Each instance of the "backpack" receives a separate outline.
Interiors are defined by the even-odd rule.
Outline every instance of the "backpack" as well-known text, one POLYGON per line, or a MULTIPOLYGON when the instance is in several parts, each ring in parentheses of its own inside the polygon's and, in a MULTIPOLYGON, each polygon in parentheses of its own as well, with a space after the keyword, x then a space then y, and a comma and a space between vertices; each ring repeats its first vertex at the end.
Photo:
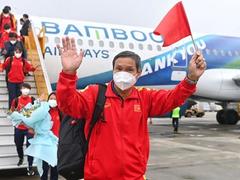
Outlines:
MULTIPOLYGON (((18 97, 14 99, 14 106, 16 110, 18 106, 18 104, 19 98, 18 97)), ((34 104, 35 98, 31 96, 31 103, 34 104)))
POLYGON ((63 119, 61 123, 59 135, 58 151, 57 153, 58 161, 57 168, 59 174, 69 180, 75 180, 80 179, 84 177, 84 168, 85 156, 87 152, 88 148, 88 143, 90 139, 91 133, 101 114, 103 110, 106 99, 105 95, 106 89, 106 85, 99 84, 98 87, 99 87, 98 94, 90 126, 87 139, 84 134, 85 119, 75 119, 70 116, 66 115, 63 119))

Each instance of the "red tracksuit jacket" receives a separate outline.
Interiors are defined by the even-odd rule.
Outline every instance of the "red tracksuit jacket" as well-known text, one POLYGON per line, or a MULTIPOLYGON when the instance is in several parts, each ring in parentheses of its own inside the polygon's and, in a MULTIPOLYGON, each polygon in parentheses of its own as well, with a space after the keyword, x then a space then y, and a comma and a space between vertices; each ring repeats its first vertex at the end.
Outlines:
POLYGON ((8 17, 4 17, 1 13, 0 16, 2 19, 1 27, 0 28, 0 32, 3 32, 4 30, 4 26, 5 24, 9 24, 11 28, 11 30, 15 32, 16 30, 15 18, 12 14, 12 19, 11 21, 11 16, 9 15, 8 17), (12 23, 13 21, 13 25, 12 23))
MULTIPOLYGON (((22 58, 17 58, 14 56, 13 55, 13 60, 11 66, 11 68, 8 74, 8 81, 12 83, 23 83, 25 76, 24 77, 24 72, 35 71, 36 68, 32 67, 33 66, 26 61, 28 60, 25 60, 25 64, 23 68, 23 63, 22 58), (23 69, 24 67, 24 70, 23 69)), ((5 69, 9 66, 10 62, 10 58, 11 57, 7 58, 3 64, 3 69, 5 69)))
POLYGON ((52 129, 51 130, 55 136, 56 135, 58 137, 59 137, 60 123, 60 117, 58 107, 54 107, 56 108, 50 108, 49 113, 51 116, 51 120, 53 123, 52 129))
MULTIPOLYGON (((148 116, 157 116, 169 112, 174 108, 181 105, 195 91, 196 87, 195 85, 188 84, 186 80, 182 80, 173 90, 151 90, 144 88, 138 89, 134 87, 130 95, 124 100, 123 100, 113 92, 112 85, 113 82, 109 83, 106 93, 106 101, 104 109, 104 119, 102 119, 95 125, 90 139, 88 152, 86 157, 84 177, 85 180, 143 180, 143 175, 145 174, 149 153, 149 137, 147 123, 148 116)), ((62 112, 70 115, 76 118, 86 118, 85 135, 87 135, 89 128, 89 124, 91 120, 96 100, 98 89, 98 85, 92 85, 81 91, 77 91, 76 88, 77 75, 69 75, 62 72, 60 75, 57 87, 57 96, 58 106, 62 112)))
POLYGON ((4 43, 8 41, 9 41, 9 33, 5 31, 3 31, 0 39, 0 47, 1 49, 4 48, 4 43))

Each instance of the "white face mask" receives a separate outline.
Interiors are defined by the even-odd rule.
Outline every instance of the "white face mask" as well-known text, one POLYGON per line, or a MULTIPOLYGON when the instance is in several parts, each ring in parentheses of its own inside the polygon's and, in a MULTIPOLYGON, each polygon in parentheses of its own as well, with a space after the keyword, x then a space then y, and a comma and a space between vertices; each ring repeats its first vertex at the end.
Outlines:
POLYGON ((11 32, 11 29, 5 30, 8 34, 9 33, 11 32))
POLYGON ((22 55, 22 53, 15 53, 15 57, 18 58, 20 58, 22 55))
POLYGON ((57 106, 57 101, 53 99, 49 99, 51 100, 48 100, 49 106, 53 108, 57 106))
POLYGON ((11 45, 12 44, 15 44, 16 42, 16 40, 10 40, 11 45))
POLYGON ((119 71, 121 72, 117 72, 113 74, 113 78, 114 82, 118 88, 122 89, 120 90, 125 90, 130 88, 131 87, 135 84, 137 80, 135 76, 130 73, 123 71, 119 71))
POLYGON ((25 89, 21 89, 22 95, 28 96, 27 95, 29 94, 30 90, 31 89, 23 88, 25 89))

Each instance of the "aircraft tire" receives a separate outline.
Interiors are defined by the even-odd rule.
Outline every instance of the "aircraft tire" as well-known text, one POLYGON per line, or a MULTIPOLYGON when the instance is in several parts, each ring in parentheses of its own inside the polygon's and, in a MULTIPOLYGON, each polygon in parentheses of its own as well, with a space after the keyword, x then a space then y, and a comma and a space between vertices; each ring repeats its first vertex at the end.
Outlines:
POLYGON ((226 124, 225 119, 225 115, 224 110, 219 110, 216 115, 216 118, 219 124, 226 124))
POLYGON ((239 116, 237 112, 233 109, 229 109, 228 111, 227 109, 226 116, 226 120, 225 120, 227 124, 232 125, 236 125, 239 119, 239 116))
POLYGON ((236 125, 239 119, 238 113, 233 109, 230 109, 226 110, 221 110, 217 112, 216 118, 219 124, 234 125, 236 125))

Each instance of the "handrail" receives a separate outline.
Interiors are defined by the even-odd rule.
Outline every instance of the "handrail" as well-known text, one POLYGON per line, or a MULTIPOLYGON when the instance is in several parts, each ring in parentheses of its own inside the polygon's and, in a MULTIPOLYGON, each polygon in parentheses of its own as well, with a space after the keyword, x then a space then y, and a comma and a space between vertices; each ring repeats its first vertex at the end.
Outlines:
POLYGON ((44 25, 40 30, 38 34, 38 38, 41 49, 43 56, 44 58, 45 52, 45 35, 46 29, 44 25))
MULTIPOLYGON (((46 97, 50 92, 51 94, 52 90, 48 74, 47 73, 45 61, 44 62, 43 56, 40 45, 39 41, 34 28, 34 24, 32 23, 31 22, 32 27, 31 25, 30 32, 32 32, 32 35, 34 39, 33 38, 35 47, 31 50, 34 50, 35 49, 37 52, 40 62, 41 68, 42 68, 42 72, 47 90, 47 93, 49 93, 45 95, 46 97)), ((41 89, 45 87, 42 87, 42 85, 38 85, 37 81, 38 81, 37 77, 37 73, 35 71, 34 76, 35 74, 36 85, 38 90, 38 94, 41 95, 40 93, 44 90, 41 89)), ((31 42, 30 43, 31 45, 31 42)))

